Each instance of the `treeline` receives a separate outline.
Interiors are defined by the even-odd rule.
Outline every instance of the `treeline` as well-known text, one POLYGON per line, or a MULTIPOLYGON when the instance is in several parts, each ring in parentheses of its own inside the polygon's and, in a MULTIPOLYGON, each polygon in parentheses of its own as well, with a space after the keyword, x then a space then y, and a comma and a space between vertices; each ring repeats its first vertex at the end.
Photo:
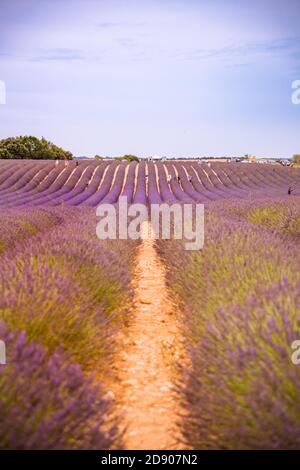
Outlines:
POLYGON ((65 160, 72 160, 73 156, 71 152, 65 150, 46 140, 45 138, 39 139, 33 136, 21 136, 17 137, 12 137, 0 140, 0 159, 34 159, 65 160))
MULTIPOLYGON (((127 155, 121 156, 113 157, 114 160, 123 161, 133 162, 134 161, 139 162, 140 160, 137 156, 129 154, 125 154, 127 155)), ((104 157, 97 155, 95 155, 94 159, 97 160, 103 160, 106 158, 111 158, 109 157, 104 157)))

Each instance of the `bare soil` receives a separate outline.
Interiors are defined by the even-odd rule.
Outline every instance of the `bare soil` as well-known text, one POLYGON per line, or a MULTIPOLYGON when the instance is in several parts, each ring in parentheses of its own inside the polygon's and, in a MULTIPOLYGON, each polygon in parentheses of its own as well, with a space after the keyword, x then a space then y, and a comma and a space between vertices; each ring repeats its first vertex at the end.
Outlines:
MULTIPOLYGON (((184 415, 181 408, 179 395, 175 388, 177 373, 176 365, 185 361, 185 352, 182 342, 180 316, 176 314, 177 307, 172 301, 166 285, 165 268, 155 249, 155 242, 151 239, 142 240, 137 253, 133 285, 135 293, 133 308, 127 325, 116 339, 118 353, 114 361, 115 365, 116 377, 111 387, 111 393, 115 400, 116 413, 121 417, 121 430, 124 434, 123 439, 123 444, 126 449, 138 450, 173 449, 183 449, 182 438, 180 430, 180 415, 184 415)), ((144 224, 143 229, 149 230, 148 224, 144 224)))

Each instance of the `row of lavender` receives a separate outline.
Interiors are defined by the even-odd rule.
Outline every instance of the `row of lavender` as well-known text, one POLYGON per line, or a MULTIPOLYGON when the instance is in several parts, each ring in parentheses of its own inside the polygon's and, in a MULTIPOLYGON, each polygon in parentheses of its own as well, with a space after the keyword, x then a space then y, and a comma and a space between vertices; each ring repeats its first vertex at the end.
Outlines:
POLYGON ((203 250, 199 252, 187 252, 180 241, 157 242, 159 253, 167 267, 168 284, 182 306, 183 322, 186 326, 185 334, 192 361, 191 370, 183 371, 182 395, 186 412, 184 433, 187 443, 197 449, 300 449, 300 367, 292 362, 292 341, 300 339, 300 256, 299 252, 300 230, 300 198, 280 200, 269 199, 256 202, 243 201, 237 202, 225 201, 211 204, 206 211, 206 238, 203 250))
POLYGON ((155 203, 166 202, 206 202, 225 199, 240 198, 250 199, 259 197, 276 196, 282 197, 291 189, 293 195, 300 195, 300 170, 272 166, 233 164, 212 164, 189 162, 130 163, 124 162, 94 162, 84 161, 77 164, 73 162, 40 162, 25 161, 20 162, 0 162, 0 207, 23 207, 48 205, 52 206, 65 205, 96 207, 100 203, 116 203, 120 196, 126 196, 129 202, 155 203))
POLYGON ((114 445, 123 446, 117 432, 116 418, 112 419, 112 404, 104 384, 107 371, 112 367, 113 335, 124 323, 131 300, 131 269, 135 242, 100 242, 95 235, 96 220, 93 209, 70 208, 71 209, 12 209, 0 212, 1 221, 0 234, 0 292, 0 339, 6 343, 6 365, 0 365, 0 449, 106 449, 114 445))

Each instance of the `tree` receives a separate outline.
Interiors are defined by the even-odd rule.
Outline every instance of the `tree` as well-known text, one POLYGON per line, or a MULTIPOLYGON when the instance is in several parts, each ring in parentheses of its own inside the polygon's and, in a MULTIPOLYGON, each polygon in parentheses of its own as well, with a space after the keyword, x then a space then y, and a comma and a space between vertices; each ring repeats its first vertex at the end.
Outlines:
POLYGON ((293 163, 300 163, 300 154, 296 154, 294 155, 293 156, 293 163))
POLYGON ((71 160, 73 157, 72 153, 61 148, 48 141, 43 137, 39 139, 33 136, 19 136, 17 137, 11 137, 6 139, 0 140, 0 159, 46 159, 55 160, 59 159, 66 160, 71 160))
POLYGON ((94 159, 97 160, 103 160, 103 157, 98 155, 95 155, 94 159))
POLYGON ((136 161, 139 162, 139 158, 138 157, 134 155, 127 154, 122 157, 115 157, 115 160, 126 160, 130 162, 132 161, 136 161))

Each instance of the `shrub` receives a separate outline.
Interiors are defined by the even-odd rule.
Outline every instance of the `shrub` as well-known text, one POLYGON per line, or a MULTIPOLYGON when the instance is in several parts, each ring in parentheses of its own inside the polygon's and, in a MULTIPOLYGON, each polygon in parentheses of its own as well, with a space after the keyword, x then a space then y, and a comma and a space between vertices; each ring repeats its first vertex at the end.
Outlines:
POLYGON ((189 409, 185 432, 186 439, 194 448, 253 449, 300 449, 300 412, 299 391, 300 369, 291 363, 291 345, 294 340, 299 338, 300 320, 300 286, 285 280, 266 289, 262 286, 242 305, 220 308, 212 318, 208 317, 204 333, 196 346, 192 349, 193 367, 184 391, 189 409))
POLYGON ((60 224, 63 220, 59 213, 52 209, 34 209, 31 208, 27 209, 18 209, 0 210, 1 225, 0 228, 0 255, 7 249, 11 248, 19 242, 31 237, 41 232, 49 230, 56 225, 60 224))
POLYGON ((111 250, 100 244, 95 234, 88 236, 85 223, 65 224, 46 236, 42 234, 27 242, 25 247, 16 248, 14 253, 7 252, 2 255, 2 265, 0 273, 0 289, 2 293, 0 300, 0 316, 12 330, 26 331, 30 340, 38 341, 52 353, 60 345, 71 360, 80 363, 85 370, 93 368, 102 369, 104 356, 107 349, 107 339, 111 337, 113 329, 120 324, 123 312, 127 305, 131 291, 128 287, 130 280, 130 275, 125 267, 111 250))
MULTIPOLYGON (((0 284, 0 318, 6 321, 9 328, 27 332, 29 339, 40 343, 52 352, 60 345, 73 362, 79 362, 85 371, 94 368, 101 371, 112 346, 108 343, 116 329, 121 326, 131 299, 132 290, 130 286, 132 262, 136 241, 113 241, 100 242, 95 233, 96 215, 93 210, 64 208, 64 210, 53 209, 45 210, 40 209, 10 210, 8 218, 0 229, 0 240, 6 241, 16 227, 21 213, 42 232, 28 239, 25 245, 20 242, 14 242, 14 250, 9 244, 1 257, 0 284), (55 225, 55 230, 47 231, 46 227, 55 225)), ((22 227, 18 238, 26 236, 22 227)))
POLYGON ((226 215, 214 207, 206 212, 206 238, 203 251, 186 253, 180 241, 158 242, 158 248, 167 265, 167 275, 169 286, 176 294, 181 303, 181 309, 185 314, 185 333, 192 358, 191 368, 183 373, 182 391, 187 412, 184 422, 184 432, 187 443, 196 449, 289 449, 300 448, 300 406, 298 390, 300 369, 291 364, 291 342, 299 338, 300 326, 300 285, 298 244, 283 230, 273 231, 272 227, 282 215, 277 216, 273 210, 261 213, 254 212, 254 220, 250 217, 251 223, 245 220, 255 211, 254 204, 237 204, 233 202, 222 206, 229 206, 226 215), (230 204, 232 218, 228 217, 230 204))
POLYGON ((5 450, 12 449, 22 450, 33 449, 45 449, 49 450, 66 449, 106 449, 111 445, 115 432, 112 428, 106 433, 102 429, 108 409, 106 402, 103 398, 102 384, 93 385, 93 377, 85 377, 78 364, 68 364, 61 352, 55 351, 51 356, 39 345, 29 341, 24 332, 10 332, 4 323, 0 323, 0 338, 5 341, 7 352, 7 365, 0 365, 0 387, 1 391, 0 402, 0 448, 5 450))
MULTIPOLYGON (((266 227, 271 231, 291 236, 295 239, 300 236, 300 207, 297 198, 280 198, 280 200, 270 198, 252 202, 246 201, 233 201, 219 202, 215 203, 214 210, 224 216, 229 217, 236 221, 247 221, 255 225, 260 225, 266 227)), ((251 226, 248 227, 251 231, 251 226)))
POLYGON ((121 157, 115 157, 115 160, 125 160, 129 162, 133 162, 134 161, 139 162, 139 158, 137 156, 133 155, 126 155, 128 154, 125 155, 121 157))

